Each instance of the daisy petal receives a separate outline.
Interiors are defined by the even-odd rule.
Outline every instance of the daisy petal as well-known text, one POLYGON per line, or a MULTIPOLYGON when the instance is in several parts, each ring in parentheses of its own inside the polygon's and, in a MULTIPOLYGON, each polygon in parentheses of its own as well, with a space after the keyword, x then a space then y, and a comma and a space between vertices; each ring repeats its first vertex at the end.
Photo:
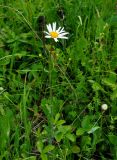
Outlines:
POLYGON ((51 38, 51 36, 47 35, 46 34, 45 38, 51 38))
POLYGON ((56 28, 56 22, 53 22, 51 25, 50 22, 47 26, 46 24, 47 28, 48 31, 44 31, 45 35, 45 38, 51 38, 55 40, 56 43, 58 40, 58 38, 64 39, 68 39, 67 35, 70 34, 64 30, 64 26, 63 28, 61 27, 56 28))
POLYGON ((52 29, 51 24, 48 24, 47 27, 48 31, 51 32, 52 32, 52 29))
POLYGON ((50 35, 48 32, 44 31, 44 33, 47 33, 45 34, 50 35))
POLYGON ((49 24, 50 32, 52 32, 52 28, 51 24, 49 24))
POLYGON ((46 25, 48 32, 49 30, 49 25, 46 25))
POLYGON ((68 37, 62 36, 57 38, 65 39, 68 39, 68 37))
POLYGON ((56 38, 54 38, 55 42, 57 42, 59 40, 56 38))
POLYGON ((56 30, 59 34, 59 32, 61 29, 61 27, 60 27, 56 30))
POLYGON ((69 34, 68 32, 65 32, 58 35, 61 36, 59 37, 69 34))
POLYGON ((66 31, 64 31, 64 26, 59 32, 59 34, 66 31))
POLYGON ((55 33, 56 29, 56 23, 57 22, 53 23, 53 30, 55 33))

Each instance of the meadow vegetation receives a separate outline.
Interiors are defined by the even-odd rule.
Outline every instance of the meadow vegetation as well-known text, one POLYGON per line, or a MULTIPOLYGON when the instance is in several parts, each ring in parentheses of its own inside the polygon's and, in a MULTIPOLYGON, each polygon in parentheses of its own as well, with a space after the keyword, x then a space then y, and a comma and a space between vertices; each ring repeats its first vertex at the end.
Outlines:
POLYGON ((117 15, 116 0, 0 0, 0 160, 117 160, 117 15), (56 22, 58 27, 62 25, 69 34, 69 40, 60 39, 58 43, 51 39, 46 39, 43 31, 46 31, 46 24, 56 22), (104 109, 100 108, 103 104, 107 104, 108 108, 104 109))

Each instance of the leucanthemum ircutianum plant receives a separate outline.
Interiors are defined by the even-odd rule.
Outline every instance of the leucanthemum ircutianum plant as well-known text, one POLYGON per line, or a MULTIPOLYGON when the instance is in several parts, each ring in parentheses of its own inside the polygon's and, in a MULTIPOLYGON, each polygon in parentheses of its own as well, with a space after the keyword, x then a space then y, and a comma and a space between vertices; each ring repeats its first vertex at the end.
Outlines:
MULTIPOLYGON (((50 38, 54 40, 56 43, 58 40, 59 39, 67 39, 69 38, 65 35, 70 34, 64 30, 64 26, 62 29, 62 27, 58 27, 57 29, 56 24, 56 22, 54 22, 51 24, 46 25, 47 29, 47 31, 44 31, 45 35, 46 33, 45 38, 50 38)), ((48 51, 49 55, 48 63, 49 65, 49 84, 50 96, 50 100, 52 104, 51 104, 50 108, 50 112, 52 119, 54 118, 53 109, 53 91, 52 87, 53 89, 52 82, 52 71, 54 66, 54 62, 55 63, 57 62, 52 60, 54 60, 54 55, 53 57, 52 51, 54 47, 51 44, 51 49, 50 47, 48 51)), ((53 134, 53 123, 50 119, 50 124, 49 122, 50 126, 49 125, 51 133, 52 136, 53 134)), ((51 144, 53 138, 54 137, 50 136, 50 139, 49 140, 51 144)))
POLYGON ((59 39, 67 39, 69 38, 65 36, 68 34, 70 34, 64 30, 64 26, 63 28, 61 27, 60 26, 57 30, 56 26, 56 22, 53 22, 51 26, 51 24, 46 25, 47 27, 48 32, 46 31, 43 32, 46 33, 45 38, 51 38, 55 40, 56 43, 58 40, 59 39))

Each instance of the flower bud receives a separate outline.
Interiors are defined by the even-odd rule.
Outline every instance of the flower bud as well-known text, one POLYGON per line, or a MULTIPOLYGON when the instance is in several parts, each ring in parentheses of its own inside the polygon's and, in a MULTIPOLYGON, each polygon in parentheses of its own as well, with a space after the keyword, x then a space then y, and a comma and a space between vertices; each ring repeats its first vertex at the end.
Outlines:
POLYGON ((104 111, 106 111, 108 108, 107 104, 102 104, 101 109, 104 111))

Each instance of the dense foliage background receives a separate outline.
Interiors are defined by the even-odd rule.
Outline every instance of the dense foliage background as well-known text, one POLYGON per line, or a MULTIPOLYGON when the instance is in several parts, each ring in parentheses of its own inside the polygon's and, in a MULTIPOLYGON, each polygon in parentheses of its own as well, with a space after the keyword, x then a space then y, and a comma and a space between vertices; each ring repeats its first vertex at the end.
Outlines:
POLYGON ((81 160, 117 160, 117 9, 115 0, 28 0, 0 0, 0 160, 72 160, 76 159, 81 160), (56 21, 58 26, 64 26, 66 31, 70 32, 68 40, 60 40, 57 44, 51 39, 45 39, 43 32, 46 28, 46 24, 51 23, 56 21), (101 108, 102 104, 107 104, 108 108, 105 112, 101 108))

